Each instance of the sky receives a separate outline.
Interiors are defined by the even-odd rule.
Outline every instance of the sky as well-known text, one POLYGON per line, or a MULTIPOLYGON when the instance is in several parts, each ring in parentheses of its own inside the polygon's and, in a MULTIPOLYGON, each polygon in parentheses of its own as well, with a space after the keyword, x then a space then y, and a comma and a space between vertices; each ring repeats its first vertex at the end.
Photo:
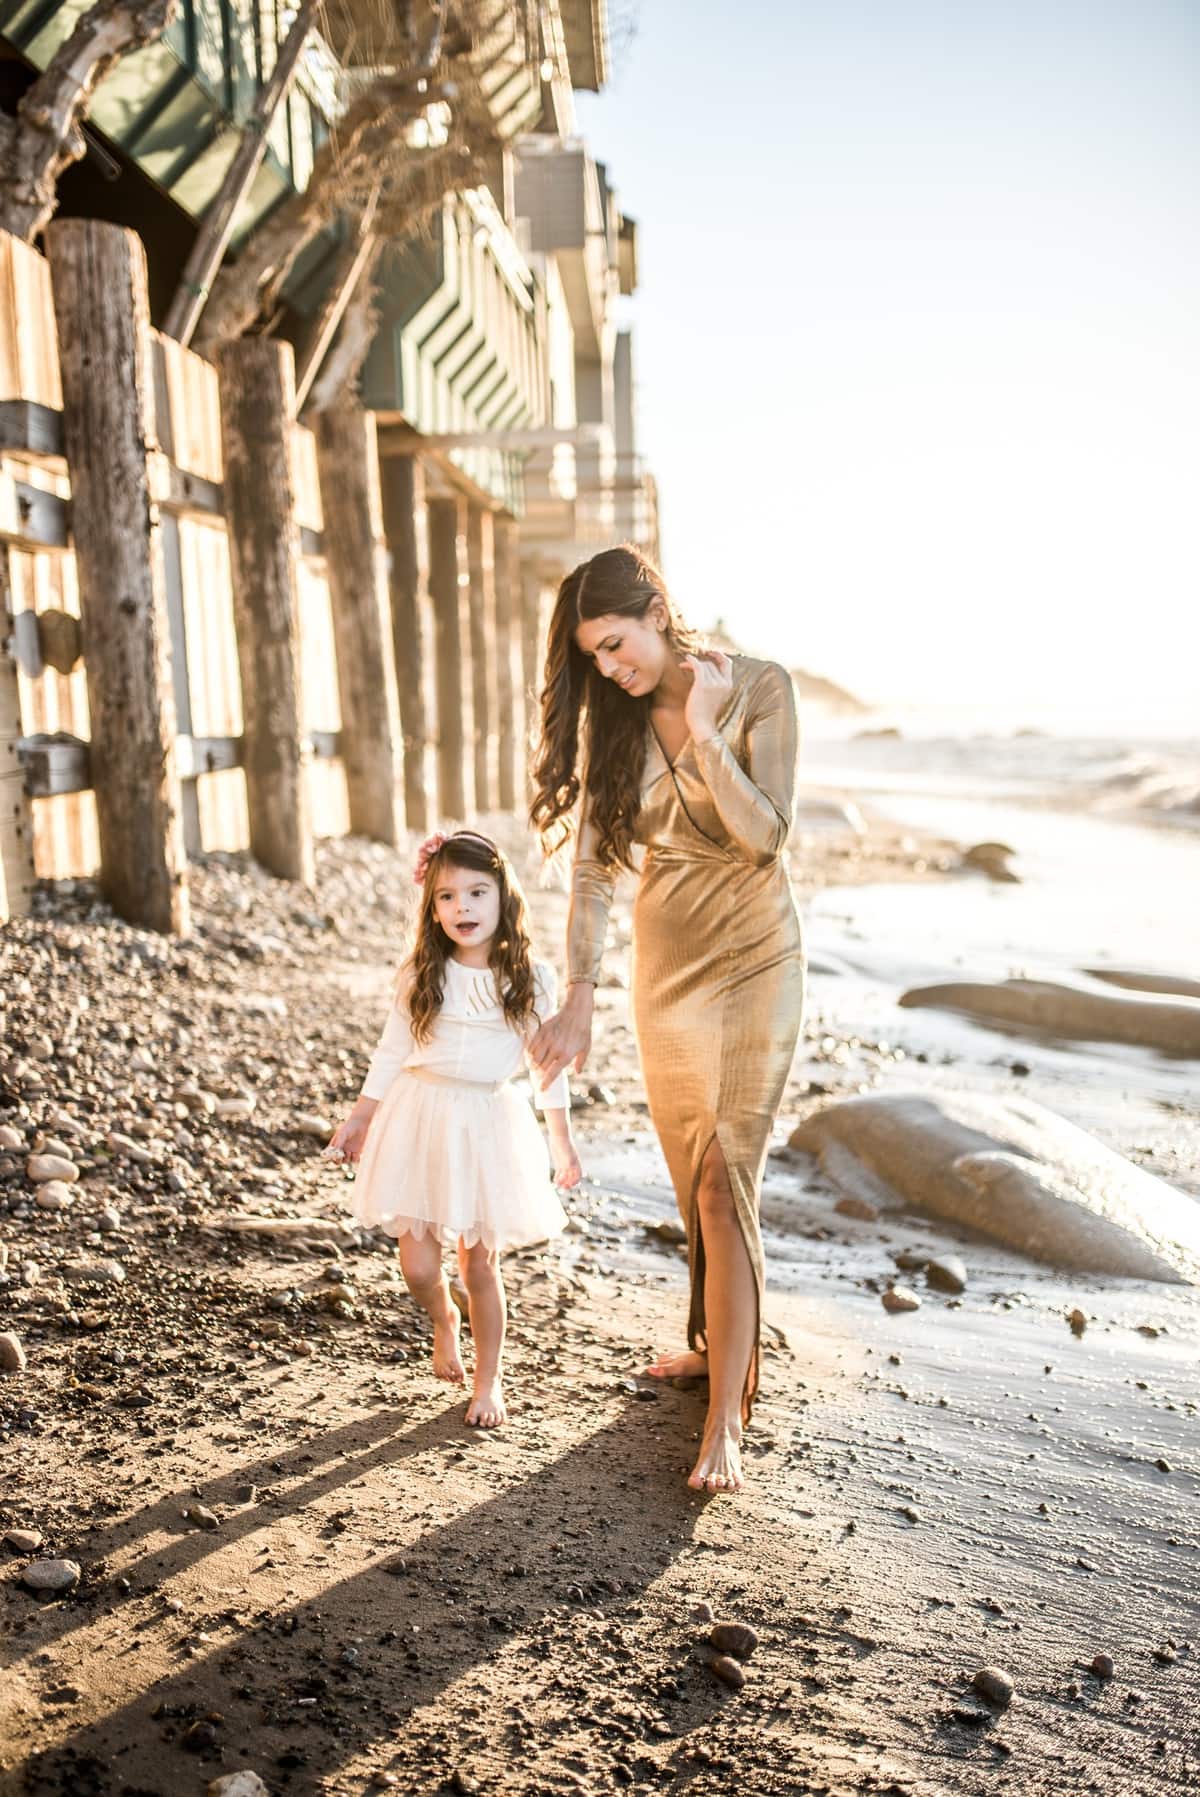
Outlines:
POLYGON ((601 96, 578 96, 579 126, 639 228, 640 287, 620 315, 633 329, 640 444, 660 485, 664 573, 686 616, 701 624, 723 617, 747 648, 830 677, 873 702, 987 710, 1046 725, 1083 713, 1121 729, 1155 722, 1200 736, 1200 8, 1190 0, 614 0, 614 78, 601 96))

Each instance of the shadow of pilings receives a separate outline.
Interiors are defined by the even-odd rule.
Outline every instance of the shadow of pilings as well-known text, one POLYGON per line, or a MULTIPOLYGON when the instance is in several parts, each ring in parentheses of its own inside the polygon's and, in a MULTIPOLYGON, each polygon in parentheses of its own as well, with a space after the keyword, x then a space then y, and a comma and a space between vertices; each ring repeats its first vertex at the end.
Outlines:
MULTIPOLYGON (((327 1779, 369 1749, 422 1774, 412 1789, 436 1790, 464 1748, 451 1723, 426 1708, 465 1674, 514 1649, 545 1666, 544 1686, 568 1690, 571 1661, 554 1659, 554 1627, 584 1605, 617 1612, 640 1597, 689 1544, 705 1501, 688 1490, 670 1453, 648 1459, 640 1444, 645 1411, 634 1403, 550 1464, 420 1536, 399 1564, 392 1552, 362 1571, 260 1619, 231 1642, 143 1688, 118 1708, 31 1759, 14 1791, 108 1797, 123 1793, 177 1797, 227 1768, 252 1765, 273 1790, 324 1792, 327 1779), (181 1745, 192 1720, 216 1715, 215 1741, 197 1756, 181 1745), (445 1580, 474 1608, 470 1621, 449 1612, 445 1580)), ((359 1478, 365 1459, 384 1467, 448 1437, 458 1405, 407 1434, 382 1441, 349 1468, 359 1478)), ((514 1774, 493 1788, 517 1791, 516 1769, 527 1752, 520 1739, 509 1742, 514 1774)), ((494 1718, 491 1751, 502 1759, 506 1751, 500 1718, 494 1718)), ((710 1709, 722 1701, 715 1689, 703 1701, 710 1709)))

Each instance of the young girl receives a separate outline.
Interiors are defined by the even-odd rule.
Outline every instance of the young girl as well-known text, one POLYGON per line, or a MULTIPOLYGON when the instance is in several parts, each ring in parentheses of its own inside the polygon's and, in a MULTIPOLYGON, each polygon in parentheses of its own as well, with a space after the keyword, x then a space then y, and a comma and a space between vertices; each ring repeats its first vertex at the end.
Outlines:
MULTIPOLYGON (((501 1250, 558 1235, 567 1219, 549 1183, 545 1145, 526 1102, 508 1082, 522 1067, 527 1040, 555 1009, 554 973, 531 957, 524 898, 507 858, 489 838, 464 830, 429 837, 419 851, 414 877, 423 890, 413 949, 401 969, 395 999, 355 1106, 330 1139, 328 1156, 358 1162, 353 1209, 359 1220, 397 1237, 400 1261, 409 1290, 433 1320, 433 1372, 454 1384, 466 1377, 459 1353, 459 1318, 442 1265, 442 1248, 456 1241, 475 1349, 473 1396, 466 1422, 490 1428, 507 1420, 500 1376, 507 1308, 499 1264, 501 1250)), ((556 1183, 563 1190, 576 1186, 582 1174, 570 1128, 566 1074, 534 1094, 548 1126, 556 1183)))

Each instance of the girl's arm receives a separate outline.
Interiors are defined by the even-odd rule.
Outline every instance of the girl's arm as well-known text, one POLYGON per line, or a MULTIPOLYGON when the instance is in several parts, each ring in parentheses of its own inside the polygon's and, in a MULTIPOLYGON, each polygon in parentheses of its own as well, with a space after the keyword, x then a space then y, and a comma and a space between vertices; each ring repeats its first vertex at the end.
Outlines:
POLYGON ((371 1122, 380 1101, 387 1093, 412 1051, 413 1039, 409 1025, 405 990, 397 991, 369 1065, 360 1095, 350 1112, 334 1132, 326 1151, 332 1158, 356 1161, 360 1158, 371 1122))
POLYGON ((759 675, 750 698, 746 730, 746 744, 749 767, 746 771, 719 731, 694 740, 695 757, 715 807, 730 838, 747 859, 763 866, 782 851, 793 821, 798 732, 795 691, 790 677, 782 667, 770 663, 759 675))
POLYGON ((564 1108, 546 1109, 545 1118, 550 1142, 556 1185, 565 1190, 574 1189, 582 1179, 582 1169, 576 1145, 571 1132, 569 1110, 564 1108))

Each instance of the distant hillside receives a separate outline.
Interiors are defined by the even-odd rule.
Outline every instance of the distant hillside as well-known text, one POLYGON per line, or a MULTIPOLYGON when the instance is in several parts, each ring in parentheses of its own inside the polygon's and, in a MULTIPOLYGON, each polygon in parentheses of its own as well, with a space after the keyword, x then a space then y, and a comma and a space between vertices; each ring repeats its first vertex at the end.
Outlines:
MULTIPOLYGON (((801 703, 836 715, 861 715, 869 713, 872 708, 845 689, 828 679, 799 668, 791 668, 791 672, 801 703)), ((740 654, 748 652, 731 635, 724 620, 718 619, 716 626, 704 631, 705 641, 729 654, 740 654)))

